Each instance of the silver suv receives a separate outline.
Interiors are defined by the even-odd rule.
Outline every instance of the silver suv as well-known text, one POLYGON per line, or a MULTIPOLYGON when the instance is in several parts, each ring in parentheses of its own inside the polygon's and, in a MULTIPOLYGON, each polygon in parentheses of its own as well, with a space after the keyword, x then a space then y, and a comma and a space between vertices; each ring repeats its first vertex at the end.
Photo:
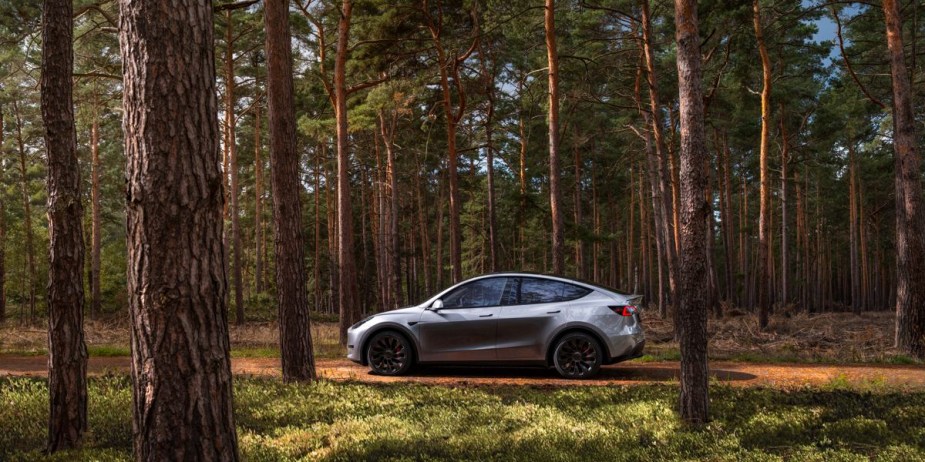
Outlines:
POLYGON ((376 314, 353 325, 348 332, 348 359, 368 366, 376 374, 397 375, 406 374, 414 364, 454 364, 531 365, 554 367, 563 377, 580 379, 594 376, 603 364, 611 364, 641 356, 645 342, 638 305, 642 297, 622 294, 594 284, 555 276, 526 273, 494 273, 466 280, 443 291, 420 305, 376 314))

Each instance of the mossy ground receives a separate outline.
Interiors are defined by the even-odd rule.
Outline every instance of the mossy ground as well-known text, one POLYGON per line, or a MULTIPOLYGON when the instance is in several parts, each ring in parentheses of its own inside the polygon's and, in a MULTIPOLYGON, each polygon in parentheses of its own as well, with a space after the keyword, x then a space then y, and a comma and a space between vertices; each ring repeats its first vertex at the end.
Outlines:
MULTIPOLYGON (((711 386, 712 422, 702 430, 683 427, 675 411, 677 384, 666 385, 547 388, 535 387, 450 387, 407 384, 375 385, 321 381, 313 384, 285 384, 273 379, 236 377, 235 382, 236 419, 241 452, 247 461, 297 460, 507 460, 544 461, 787 460, 851 461, 868 459, 906 461, 925 460, 925 393, 839 387, 788 391, 711 386)), ((84 450, 59 454, 49 460, 128 460, 131 455, 130 379, 124 374, 90 378, 89 434, 84 450)), ((5 378, 0 381, 0 460, 41 460, 47 412, 47 388, 43 379, 5 378)))

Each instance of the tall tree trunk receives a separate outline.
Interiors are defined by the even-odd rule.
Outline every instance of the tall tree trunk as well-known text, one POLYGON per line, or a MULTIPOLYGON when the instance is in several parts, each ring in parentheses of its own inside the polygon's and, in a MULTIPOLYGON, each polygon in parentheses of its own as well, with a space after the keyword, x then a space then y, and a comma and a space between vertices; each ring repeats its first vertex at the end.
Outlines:
POLYGON ((461 237, 460 219, 461 203, 458 182, 458 154, 456 141, 458 125, 466 110, 466 93, 460 78, 459 67, 473 52, 478 44, 478 34, 474 39, 469 49, 459 56, 449 56, 442 40, 442 14, 439 20, 434 18, 429 13, 427 1, 424 0, 422 9, 425 15, 426 23, 436 50, 444 113, 446 121, 447 143, 447 168, 449 188, 449 230, 451 277, 453 283, 460 282, 462 278, 461 237), (450 77, 453 73, 454 88, 457 95, 457 110, 453 110, 452 105, 450 77))
POLYGON ((856 155, 852 139, 847 141, 848 154, 848 159, 849 213, 849 243, 850 249, 849 253, 850 259, 849 269, 850 273, 850 292, 852 312, 855 314, 859 314, 861 310, 860 289, 861 284, 859 259, 858 250, 859 244, 858 235, 857 199, 856 192, 857 188, 856 155))
POLYGON ((561 199, 559 161, 559 99, 558 76, 558 55, 556 47, 555 10, 555 0, 545 0, 545 7, 544 20, 548 67, 548 126, 549 148, 549 187, 552 228, 552 272, 559 275, 564 274, 564 232, 563 215, 560 203, 561 199))
POLYGON ((72 94, 73 66, 73 9, 71 0, 45 0, 43 4, 41 106, 47 156, 47 212, 49 224, 48 345, 48 382, 50 407, 47 450, 51 452, 79 446, 87 427, 87 353, 83 329, 84 291, 82 275, 85 253, 82 224, 83 216, 79 162, 77 156, 76 135, 72 94))
POLYGON ((255 177, 255 211, 255 289, 257 293, 262 293, 265 288, 265 262, 263 258, 264 232, 263 207, 264 183, 264 167, 262 155, 261 124, 261 105, 255 102, 254 127, 254 141, 255 149, 254 153, 255 157, 254 163, 255 177))
POLYGON ((681 140, 680 191, 681 217, 680 286, 681 308, 679 317, 680 323, 681 375, 680 413, 683 421, 699 425, 707 423, 708 414, 707 309, 710 296, 705 227, 711 206, 704 200, 707 179, 704 166, 707 155, 704 131, 700 41, 696 0, 675 0, 676 39, 678 48, 677 59, 679 89, 681 140))
POLYGON ((25 237, 26 264, 28 279, 28 299, 30 318, 30 322, 34 322, 36 299, 36 269, 34 243, 34 232, 32 224, 32 217, 27 164, 27 153, 22 132, 23 126, 22 116, 18 101, 14 99, 13 106, 16 123, 16 138, 19 156, 20 180, 20 186, 24 218, 23 224, 25 237))
POLYGON ((397 308, 403 304, 401 284, 401 261, 399 223, 399 199, 394 140, 397 121, 395 113, 387 123, 384 114, 380 111, 379 117, 382 138, 386 151, 385 175, 386 195, 387 230, 385 242, 386 246, 386 256, 389 268, 389 283, 392 296, 392 304, 389 308, 397 308))
POLYGON ((642 26, 643 52, 645 60, 647 80, 649 89, 650 113, 649 121, 652 127, 653 145, 655 152, 654 164, 650 165, 650 169, 654 169, 659 198, 654 218, 661 221, 661 225, 656 227, 656 232, 660 232, 666 271, 667 270, 671 309, 671 313, 675 322, 675 332, 677 336, 679 300, 677 289, 679 275, 678 270, 676 239, 677 235, 673 219, 673 195, 670 189, 670 168, 666 163, 667 149, 664 138, 661 117, 660 99, 655 70, 653 46, 651 36, 651 18, 648 0, 642 0, 642 26))
POLYGON ((892 78, 893 100, 892 109, 894 125, 893 138, 896 193, 896 315, 896 330, 895 341, 897 348, 914 357, 925 358, 925 213, 922 202, 921 163, 915 126, 915 115, 912 104, 912 92, 909 75, 904 61, 903 40, 900 7, 897 0, 884 0, 882 4, 884 12, 892 78))
POLYGON ((90 316, 92 317, 101 312, 101 192, 101 166, 99 148, 99 121, 97 101, 94 101, 93 118, 91 129, 91 236, 91 268, 90 287, 91 291, 90 304, 90 316))
POLYGON ((783 106, 781 106, 780 124, 781 134, 781 232, 781 295, 780 300, 781 304, 785 305, 790 302, 789 273, 790 275, 789 246, 788 215, 788 182, 787 178, 789 159, 789 141, 784 118, 783 106))
POLYGON ((239 186, 237 156, 235 107, 236 103, 235 92, 236 88, 234 62, 234 44, 232 10, 226 10, 226 49, 224 62, 225 68, 225 113, 226 137, 225 142, 228 155, 227 160, 228 170, 224 171, 226 175, 230 173, 230 187, 227 193, 230 198, 230 210, 232 229, 232 245, 233 249, 232 268, 232 274, 234 289, 235 311, 235 321, 237 325, 242 325, 245 320, 245 310, 243 298, 243 290, 241 266, 241 237, 239 217, 239 186))
POLYGON ((582 187, 581 183, 582 167, 581 169, 582 162, 580 149, 577 144, 573 148, 575 167, 574 213, 575 239, 575 274, 580 279, 585 278, 583 253, 584 255, 583 241, 580 230, 582 219, 582 187))
POLYGON ((292 62, 288 4, 287 0, 265 0, 264 5, 266 40, 268 119, 270 142, 271 176, 276 257, 276 283, 279 318, 282 372, 285 381, 313 380, 315 375, 306 284, 301 200, 299 155, 296 149, 296 123, 293 100, 292 62))
POLYGON ((345 78, 352 5, 352 0, 343 0, 338 27, 337 51, 335 60, 334 79, 335 109, 337 144, 337 201, 338 223, 337 229, 339 280, 340 340, 342 346, 346 344, 347 328, 359 320, 360 314, 359 298, 354 250, 353 221, 350 182, 350 157, 348 141, 348 128, 346 98, 347 94, 345 78))
POLYGON ((238 460, 233 412, 224 263, 222 206, 223 196, 220 162, 211 2, 180 0, 170 9, 148 1, 120 0, 120 42, 123 62, 125 151, 127 158, 127 226, 129 307, 132 323, 133 428, 136 461, 180 460, 238 460))
POLYGON ((487 105, 484 124, 486 149, 486 165, 488 232, 489 262, 489 272, 495 272, 499 270, 498 253, 498 244, 495 203, 494 164, 494 141, 493 132, 495 101, 495 77, 487 55, 481 45, 479 55, 482 74, 484 80, 487 105))
MULTIPOLYGON (((6 242, 6 202, 4 197, 0 194, 0 326, 5 322, 7 315, 7 310, 5 286, 6 280, 6 256, 5 252, 6 242)), ((4 143, 4 137, 5 131, 3 106, 0 104, 0 148, 4 143)), ((0 161, 0 182, 5 181, 6 171, 5 166, 0 161)))
POLYGON ((763 86, 761 94, 761 131, 759 147, 760 157, 760 194, 759 217, 759 242, 757 275, 759 315, 759 329, 763 330, 767 328, 770 309, 770 284, 769 280, 770 256, 769 242, 770 238, 770 175, 768 165, 768 159, 770 120, 770 100, 772 79, 771 66, 763 34, 760 4, 760 0, 753 0, 753 18, 755 35, 761 59, 763 74, 763 86))

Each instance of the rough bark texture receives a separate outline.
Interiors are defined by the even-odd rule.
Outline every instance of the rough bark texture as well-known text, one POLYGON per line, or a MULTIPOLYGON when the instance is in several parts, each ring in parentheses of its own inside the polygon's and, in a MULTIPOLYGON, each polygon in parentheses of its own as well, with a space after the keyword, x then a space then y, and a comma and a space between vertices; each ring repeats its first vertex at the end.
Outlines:
POLYGON ((211 1, 173 0, 169 4, 137 0, 120 0, 120 42, 123 62, 125 151, 127 158, 127 192, 128 289, 131 320, 134 455, 138 461, 184 460, 238 460, 233 413, 222 233, 223 196, 220 163, 211 1))
POLYGON ((299 157, 296 148, 296 122, 293 103, 293 95, 291 38, 288 17, 288 2, 284 0, 265 0, 264 7, 266 36, 268 117, 276 258, 276 283, 279 319, 282 371, 284 380, 312 380, 315 376, 314 363, 310 330, 309 308, 305 272, 304 243, 301 212, 299 157))
POLYGON ((883 0, 883 6, 892 77, 893 99, 892 109, 894 125, 893 138, 896 193, 896 266, 896 346, 906 353, 919 358, 925 357, 925 211, 923 211, 921 179, 921 160, 918 150, 910 80, 904 60, 901 15, 898 0, 883 0))
POLYGON ((335 59, 334 80, 335 110, 337 141, 337 202, 338 224, 337 229, 339 278, 340 342, 345 346, 347 329, 360 319, 360 311, 356 264, 354 252, 353 225, 353 215, 350 185, 350 159, 348 139, 346 72, 346 66, 352 5, 351 0, 343 0, 338 28, 337 54, 335 59))
POLYGON ((85 251, 83 236, 80 173, 76 148, 76 135, 72 94, 73 54, 72 44, 73 28, 71 0, 45 0, 43 4, 41 105, 47 155, 47 212, 49 223, 48 352, 50 408, 47 450, 51 452, 78 446, 87 428, 87 384, 86 380, 87 354, 83 330, 84 289, 82 280, 85 251))
POLYGON ((680 218, 680 263, 681 269, 680 291, 681 305, 679 318, 680 322, 681 374, 680 413, 683 421, 692 424, 704 424, 708 419, 707 309, 709 298, 708 255, 706 251, 706 220, 711 208, 705 198, 707 177, 704 167, 707 156, 704 131, 700 42, 697 13, 697 2, 693 0, 675 0, 676 41, 678 46, 677 61, 679 88, 681 141, 680 172, 681 213, 680 218))
POLYGON ((552 228, 552 273, 560 275, 564 274, 564 232, 563 213, 561 209, 561 193, 559 163, 559 100, 558 75, 558 55, 556 47, 555 26, 555 0, 545 0, 545 35, 548 63, 548 119, 549 153, 549 187, 552 228))
POLYGON ((770 276, 769 272, 770 260, 770 251, 769 247, 770 237, 770 174, 768 166, 768 152, 770 121, 771 67, 766 45, 764 41, 759 0, 753 0, 753 15, 754 29, 762 65, 763 73, 763 86, 761 94, 761 131, 759 147, 760 163, 759 238, 758 263, 757 273, 759 316, 759 330, 767 328, 770 309, 770 276))

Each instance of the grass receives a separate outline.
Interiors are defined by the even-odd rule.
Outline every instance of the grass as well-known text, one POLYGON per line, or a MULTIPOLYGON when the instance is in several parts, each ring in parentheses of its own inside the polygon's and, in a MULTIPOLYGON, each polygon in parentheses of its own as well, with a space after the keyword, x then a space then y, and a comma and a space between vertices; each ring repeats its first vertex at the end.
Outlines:
MULTIPOLYGON (((847 461, 861 460, 902 461, 925 460, 925 393, 851 389, 847 382, 835 380, 830 388, 783 392, 767 389, 742 389, 723 386, 711 386, 713 421, 703 430, 685 428, 676 415, 677 386, 667 385, 618 387, 533 388, 529 387, 450 387, 407 384, 373 385, 325 382, 308 385, 286 384, 271 379, 235 378, 236 423, 242 456, 251 461, 302 460, 356 461, 361 460, 514 460, 539 461, 602 460, 661 461, 665 460, 768 461, 786 460, 847 461)), ((128 460, 131 455, 130 381, 124 374, 90 378, 89 436, 84 450, 57 455, 54 460, 128 460)), ((0 460, 41 460, 47 412, 47 389, 43 379, 5 378, 0 383, 0 460)))

